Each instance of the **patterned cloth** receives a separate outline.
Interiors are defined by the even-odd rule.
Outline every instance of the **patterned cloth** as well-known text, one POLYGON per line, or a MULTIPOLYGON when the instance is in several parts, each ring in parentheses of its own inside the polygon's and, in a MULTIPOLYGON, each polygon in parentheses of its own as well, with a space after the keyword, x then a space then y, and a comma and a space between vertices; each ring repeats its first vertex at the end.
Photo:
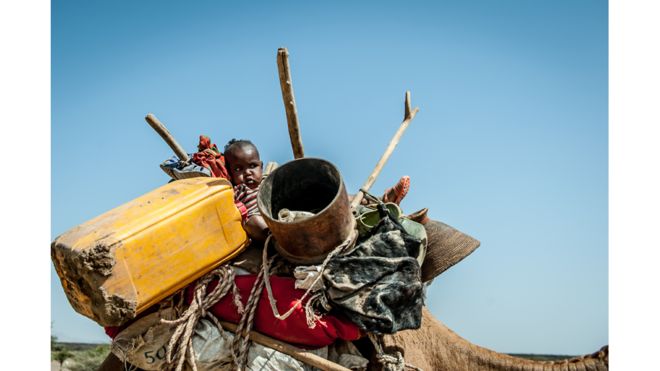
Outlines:
MULTIPOLYGON (((195 177, 209 177, 212 175, 210 170, 206 168, 193 163, 186 164, 180 160, 177 156, 173 156, 160 164, 161 169, 173 179, 175 180, 184 179, 195 177)), ((193 156, 190 153, 189 156, 193 156)))
POLYGON ((252 189, 248 188, 245 184, 242 184, 234 187, 234 199, 236 203, 240 202, 244 206, 246 210, 244 218, 244 222, 254 215, 259 215, 260 213, 258 209, 257 202, 258 189, 252 189))
POLYGON ((374 228, 371 235, 358 241, 354 250, 331 259, 323 272, 323 279, 326 289, 326 298, 331 306, 340 311, 363 330, 369 332, 390 334, 405 329, 418 329, 421 324, 421 312, 424 301, 424 286, 421 281, 419 264, 417 260, 422 244, 420 239, 406 232, 397 219, 388 213, 383 206, 379 205, 381 220, 374 228))

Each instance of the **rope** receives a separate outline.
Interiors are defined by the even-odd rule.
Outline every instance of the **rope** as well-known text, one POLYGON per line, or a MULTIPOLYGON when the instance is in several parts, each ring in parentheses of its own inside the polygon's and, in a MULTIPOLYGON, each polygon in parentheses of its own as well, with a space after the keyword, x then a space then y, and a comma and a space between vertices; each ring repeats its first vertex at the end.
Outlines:
POLYGON ((389 354, 385 353, 382 344, 382 335, 377 335, 373 333, 368 333, 368 336, 374 346, 377 354, 376 357, 377 361, 383 365, 383 369, 389 371, 402 371, 406 368, 417 371, 421 371, 423 370, 410 364, 406 363, 401 352, 397 351, 393 354, 389 354))
MULTIPOLYGON (((268 257, 268 249, 272 234, 269 234, 264 244, 262 255, 262 267, 256 279, 247 302, 245 310, 242 315, 235 334, 236 336, 232 346, 232 352, 235 368, 240 371, 244 369, 247 362, 247 358, 250 344, 249 337, 249 333, 253 326, 255 313, 264 287, 265 286, 272 311, 274 316, 279 320, 286 320, 294 311, 307 297, 312 292, 312 288, 321 278, 321 274, 318 275, 312 285, 294 305, 285 313, 281 315, 277 309, 276 303, 270 283, 270 277, 271 265, 277 256, 268 257)), ((329 260, 337 254, 354 244, 357 238, 357 230, 353 230, 347 239, 330 253, 323 262, 321 272, 325 267, 329 260)), ((305 307, 307 323, 310 328, 314 328, 320 316, 316 315, 311 305, 312 300, 310 299, 305 307)), ((318 297, 320 302, 324 302, 321 297, 323 293, 318 293, 311 298, 314 299, 318 297)))
POLYGON ((123 370, 126 371, 137 371, 138 369, 138 367, 128 363, 127 359, 124 355, 123 360, 123 366, 124 366, 123 370))
MULTIPOLYGON (((312 287, 321 279, 322 274, 318 275, 311 286, 303 295, 287 312, 282 315, 278 312, 270 283, 270 275, 271 265, 277 255, 269 259, 267 251, 272 234, 270 234, 264 244, 262 265, 244 308, 237 287, 234 282, 235 272, 228 266, 224 265, 204 276, 196 285, 192 302, 183 314, 176 320, 169 320, 161 319, 161 323, 168 323, 176 326, 175 330, 166 347, 166 360, 171 370, 182 371, 184 363, 188 364, 193 371, 197 371, 192 340, 193 331, 199 320, 204 317, 209 317, 222 332, 222 327, 218 320, 207 310, 221 299, 232 289, 233 301, 241 316, 232 345, 232 356, 236 369, 240 371, 244 370, 247 363, 250 342, 249 335, 254 323, 254 319, 261 294, 265 285, 274 317, 280 320, 286 320, 312 291, 312 287), (206 295, 207 285, 217 276, 218 284, 210 294, 206 295)), ((320 317, 314 312, 312 302, 320 302, 327 309, 327 303, 321 291, 311 297, 305 306, 305 310, 308 327, 313 328, 320 317)), ((330 252, 321 265, 321 273, 332 258, 344 250, 353 246, 357 239, 358 234, 355 228, 346 240, 330 252)))
POLYGON ((314 329, 318 320, 320 320, 321 316, 317 314, 314 308, 314 303, 324 297, 323 292, 319 292, 311 297, 304 306, 306 319, 307 324, 310 329, 314 329))
POLYGON ((364 193, 365 198, 369 199, 372 203, 379 204, 383 204, 383 201, 379 198, 373 195, 363 188, 361 188, 358 190, 364 193))
MULTIPOLYGON (((232 344, 232 355, 235 367, 238 371, 242 371, 247 363, 247 359, 250 342, 249 339, 249 333, 253 326, 256 309, 264 286, 263 273, 263 269, 258 275, 253 286, 244 311, 243 312, 235 333, 234 341, 232 344)), ((264 261, 264 265, 268 265, 269 262, 264 261)))
POLYGON ((169 320, 161 319, 161 323, 165 323, 177 326, 166 347, 166 360, 169 368, 177 371, 181 371, 185 361, 193 371, 197 371, 195 360, 195 355, 192 344, 192 334, 195 327, 200 319, 207 316, 212 319, 217 326, 222 329, 218 321, 207 310, 215 304, 221 299, 231 290, 234 298, 234 302, 240 314, 244 309, 240 300, 240 295, 234 281, 235 275, 233 270, 225 264, 206 275, 196 284, 193 299, 190 305, 182 315, 177 320, 169 320), (218 284, 210 294, 206 295, 208 285, 216 276, 218 279, 218 284))
MULTIPOLYGON (((353 229, 348 237, 339 245, 332 250, 325 258, 321 266, 320 272, 310 286, 288 311, 281 315, 276 306, 276 300, 273 295, 270 283, 269 270, 268 254, 267 250, 269 245, 272 234, 267 237, 262 254, 262 269, 260 273, 264 275, 264 280, 269 300, 273 315, 279 320, 286 320, 294 311, 308 296, 312 292, 312 288, 321 280, 323 271, 330 260, 344 250, 353 246, 357 239, 358 233, 356 229, 353 229)), ((310 328, 314 328, 316 321, 319 317, 314 312, 309 305, 306 308, 307 323, 310 328)), ((320 298, 318 294, 312 298, 320 298)))

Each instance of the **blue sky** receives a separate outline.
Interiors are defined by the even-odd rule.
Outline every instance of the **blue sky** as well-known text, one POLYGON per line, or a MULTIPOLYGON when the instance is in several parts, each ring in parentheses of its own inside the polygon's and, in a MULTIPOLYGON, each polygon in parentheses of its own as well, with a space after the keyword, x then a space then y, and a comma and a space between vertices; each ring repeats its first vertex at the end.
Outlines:
MULTIPOLYGON (((427 305, 440 320, 469 341, 498 351, 573 354, 592 352, 608 342, 607 145, 608 50, 607 2, 601 1, 517 1, 393 2, 299 2, 234 4, 213 2, 124 1, 102 2, 69 1, 52 3, 52 238, 83 222, 165 183, 167 178, 157 165, 172 152, 143 120, 147 112, 155 113, 186 148, 193 151, 199 134, 208 134, 219 146, 234 137, 249 138, 257 144, 264 160, 282 163, 292 158, 274 57, 279 46, 288 48, 306 155, 331 160, 341 170, 349 190, 355 191, 369 174, 402 119, 404 91, 411 90, 413 104, 421 109, 373 188, 378 192, 406 173, 412 177, 411 192, 401 206, 407 212, 429 206, 431 218, 445 222, 479 239, 482 244, 472 255, 436 279, 428 291, 427 305)), ((64 341, 109 341, 99 326, 72 310, 51 267, 51 312, 54 334, 64 341)))

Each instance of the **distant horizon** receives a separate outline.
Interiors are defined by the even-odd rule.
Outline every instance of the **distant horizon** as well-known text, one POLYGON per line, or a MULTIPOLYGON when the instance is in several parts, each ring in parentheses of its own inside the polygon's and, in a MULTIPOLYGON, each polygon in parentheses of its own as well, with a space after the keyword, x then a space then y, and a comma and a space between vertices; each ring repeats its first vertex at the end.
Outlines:
MULTIPOLYGON (((52 2, 52 74, 51 239, 73 227, 168 182, 158 165, 173 153, 143 120, 152 111, 190 153, 200 134, 206 134, 220 147, 231 138, 250 138, 258 147, 264 161, 283 163, 292 158, 274 55, 279 47, 288 47, 305 155, 331 160, 340 170, 350 194, 358 190, 401 122, 405 90, 411 90, 413 107, 421 108, 372 189, 378 194, 402 175, 411 175, 411 191, 402 204, 405 213, 428 207, 430 216, 480 240, 481 248, 435 279, 428 290, 427 304, 433 315, 470 342, 502 353, 576 355, 593 353, 608 343, 608 3, 599 1, 550 1, 529 3, 517 1, 417 2, 404 6, 390 2, 317 4, 295 2, 285 9, 266 3, 231 5, 204 2, 189 4, 151 1, 92 3, 82 1, 52 2), (409 22, 401 16, 405 10, 416 14, 409 22)), ((52 333, 64 343, 109 343, 102 327, 72 310, 51 263, 51 303, 52 333)))

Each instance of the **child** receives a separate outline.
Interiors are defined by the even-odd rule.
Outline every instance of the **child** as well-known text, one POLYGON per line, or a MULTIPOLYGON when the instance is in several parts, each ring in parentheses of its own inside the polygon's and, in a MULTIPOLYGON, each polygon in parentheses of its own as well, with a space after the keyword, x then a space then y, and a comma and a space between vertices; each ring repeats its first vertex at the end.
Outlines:
POLYGON ((257 195, 259 186, 262 180, 263 163, 260 159, 259 153, 255 145, 250 140, 243 140, 231 139, 224 148, 224 153, 226 165, 229 175, 231 181, 234 186, 235 198, 241 210, 240 202, 245 206, 241 211, 244 216, 244 227, 247 233, 253 240, 262 241, 266 239, 268 232, 268 228, 263 218, 260 214, 257 205, 257 195))
MULTIPOLYGON (((267 226, 257 207, 257 198, 258 188, 262 181, 263 163, 260 159, 259 153, 256 147, 251 141, 232 139, 224 146, 224 154, 227 169, 235 191, 235 199, 243 204, 246 210, 242 210, 246 215, 244 225, 246 231, 250 237, 259 241, 264 241, 267 236, 267 226)), ((409 176, 403 176, 396 185, 386 190, 382 198, 383 202, 392 202, 399 204, 408 192, 410 185, 410 180, 409 176)))

